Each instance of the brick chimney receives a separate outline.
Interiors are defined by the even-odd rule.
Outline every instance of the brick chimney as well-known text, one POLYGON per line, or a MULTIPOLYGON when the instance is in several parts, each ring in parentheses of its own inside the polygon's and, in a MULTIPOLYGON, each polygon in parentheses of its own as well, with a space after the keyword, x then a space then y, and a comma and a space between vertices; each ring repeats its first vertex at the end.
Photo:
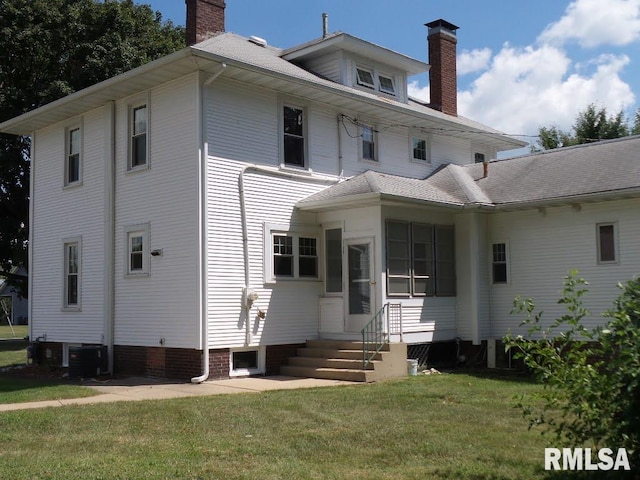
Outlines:
POLYGON ((224 0, 185 0, 187 8, 186 21, 186 44, 189 46, 202 41, 220 32, 225 32, 225 9, 226 5, 224 0))
POLYGON ((430 94, 430 106, 435 109, 451 115, 457 116, 457 82, 456 49, 457 40, 456 31, 458 27, 442 19, 425 24, 428 28, 428 47, 430 68, 429 72, 430 94))

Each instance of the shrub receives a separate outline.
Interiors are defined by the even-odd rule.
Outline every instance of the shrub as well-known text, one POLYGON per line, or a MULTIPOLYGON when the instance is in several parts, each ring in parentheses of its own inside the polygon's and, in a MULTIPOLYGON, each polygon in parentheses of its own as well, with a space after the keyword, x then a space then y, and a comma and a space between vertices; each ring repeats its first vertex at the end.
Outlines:
POLYGON ((637 456, 640 452, 640 279, 634 279, 619 287, 623 290, 611 309, 603 315, 607 320, 605 327, 587 329, 580 321, 590 313, 583 305, 582 298, 588 291, 586 280, 577 277, 577 272, 573 271, 565 278, 563 294, 558 303, 565 305, 568 312, 545 327, 541 322, 542 312, 534 313, 535 305, 531 299, 515 298, 513 313, 526 314, 522 324, 527 326, 527 337, 507 335, 504 339, 506 348, 516 350, 514 357, 522 360, 524 364, 543 385, 542 402, 534 403, 521 398, 518 405, 529 422, 529 427, 541 426, 555 434, 557 439, 565 442, 564 446, 602 448, 626 448, 633 471, 640 466, 637 456))

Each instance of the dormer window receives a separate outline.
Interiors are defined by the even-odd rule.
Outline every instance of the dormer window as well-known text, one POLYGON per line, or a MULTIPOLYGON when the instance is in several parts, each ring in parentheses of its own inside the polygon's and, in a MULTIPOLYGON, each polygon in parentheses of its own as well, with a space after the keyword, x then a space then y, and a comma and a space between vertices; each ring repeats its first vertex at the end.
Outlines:
POLYGON ((358 67, 356 70, 357 74, 357 84, 368 88, 375 89, 375 84, 374 75, 372 71, 358 67))
POLYGON ((374 69, 360 66, 356 66, 356 84, 359 86, 365 87, 369 89, 376 90, 382 93, 395 96, 397 95, 394 78, 391 75, 383 74, 374 69))
POLYGON ((379 88, 381 92, 386 93, 391 95, 395 95, 396 93, 393 78, 382 75, 379 75, 379 88))

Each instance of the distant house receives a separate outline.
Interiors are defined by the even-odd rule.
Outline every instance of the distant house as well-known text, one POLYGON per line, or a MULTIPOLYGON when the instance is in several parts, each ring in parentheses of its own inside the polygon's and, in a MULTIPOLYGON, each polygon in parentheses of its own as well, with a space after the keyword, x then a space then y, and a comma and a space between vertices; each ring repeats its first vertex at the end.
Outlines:
POLYGON ((633 154, 640 140, 636 138, 487 163, 500 152, 525 146, 523 142, 456 114, 456 26, 442 20, 428 23, 430 65, 339 31, 285 50, 270 46, 264 39, 221 33, 207 37, 209 31, 224 30, 224 1, 187 1, 189 47, 0 124, 0 131, 32 135, 32 197, 30 227, 30 333, 59 364, 68 365, 71 346, 106 346, 112 371, 183 378, 193 380, 275 372, 348 378, 365 363, 354 342, 375 326, 394 347, 457 339, 479 346, 519 323, 508 315, 515 294, 537 296, 552 315, 564 273, 579 267, 592 283, 594 313, 605 308, 616 294, 615 284, 639 272, 638 233, 639 175, 633 154), (407 77, 430 69, 431 103, 427 105, 408 98, 407 77), (347 350, 343 358, 330 358, 338 350, 347 350))
MULTIPOLYGON (((0 270, 0 324, 7 325, 7 318, 14 325, 24 325, 28 323, 28 302, 26 298, 23 298, 18 289, 11 285, 7 278, 3 276, 0 270)), ((22 267, 13 267, 9 273, 15 275, 27 275, 27 271, 22 267)))

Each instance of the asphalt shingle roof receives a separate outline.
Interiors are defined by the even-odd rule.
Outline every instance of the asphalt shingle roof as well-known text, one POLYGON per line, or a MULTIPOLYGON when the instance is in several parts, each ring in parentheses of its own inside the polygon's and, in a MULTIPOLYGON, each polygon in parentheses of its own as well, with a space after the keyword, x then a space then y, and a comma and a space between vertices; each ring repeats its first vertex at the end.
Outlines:
POLYGON ((461 166, 451 164, 437 170, 425 179, 420 180, 369 171, 317 193, 299 202, 300 206, 317 202, 344 199, 364 193, 373 193, 453 206, 477 204, 489 206, 529 205, 552 201, 575 201, 591 195, 640 194, 640 135, 553 150, 514 158, 489 162, 487 177, 483 177, 483 164, 474 164, 461 166))

